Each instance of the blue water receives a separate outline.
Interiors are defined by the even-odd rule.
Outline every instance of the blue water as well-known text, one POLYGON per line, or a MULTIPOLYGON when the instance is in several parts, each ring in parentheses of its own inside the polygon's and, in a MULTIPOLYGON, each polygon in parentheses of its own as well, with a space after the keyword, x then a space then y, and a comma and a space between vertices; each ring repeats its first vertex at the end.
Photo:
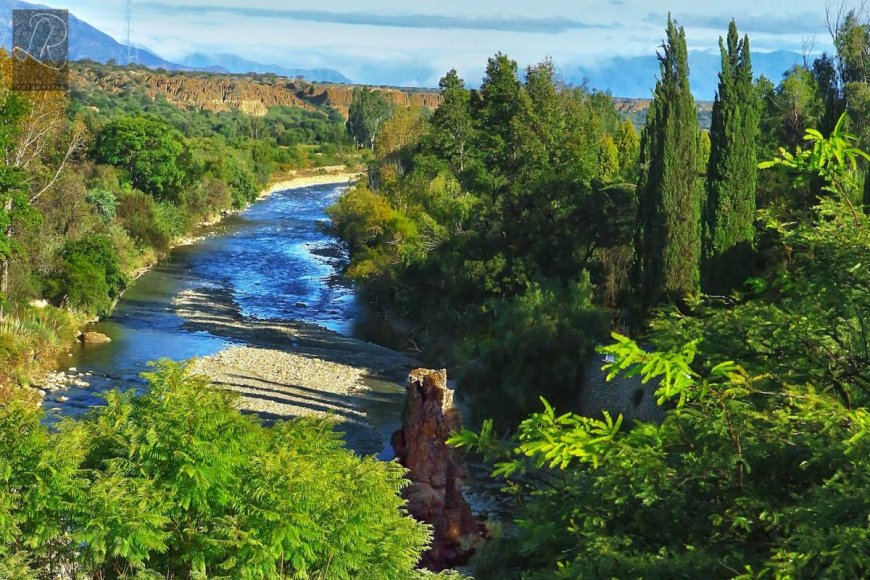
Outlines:
POLYGON ((243 212, 205 230, 206 238, 198 243, 173 249, 171 257, 137 280, 125 293, 111 317, 94 325, 91 329, 108 335, 113 341, 108 345, 77 345, 69 357, 61 362, 60 370, 75 368, 91 385, 86 388, 71 388, 48 394, 44 405, 51 413, 74 416, 101 402, 100 393, 118 387, 143 386, 139 374, 148 369, 147 362, 166 357, 177 361, 214 354, 235 341, 230 338, 183 328, 185 321, 174 312, 173 301, 185 289, 219 288, 231 294, 245 315, 262 319, 292 319, 315 323, 345 334, 351 334, 357 306, 353 288, 342 279, 340 272, 345 255, 338 241, 322 231, 327 218, 323 210, 336 200, 345 186, 323 185, 277 192, 243 212))

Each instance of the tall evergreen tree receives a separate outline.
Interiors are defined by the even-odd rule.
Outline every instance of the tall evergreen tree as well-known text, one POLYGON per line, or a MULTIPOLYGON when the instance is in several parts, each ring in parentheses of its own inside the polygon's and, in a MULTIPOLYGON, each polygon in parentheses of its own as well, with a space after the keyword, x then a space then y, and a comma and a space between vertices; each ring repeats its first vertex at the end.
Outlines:
POLYGON ((472 112, 475 119, 478 139, 476 147, 482 158, 484 173, 477 178, 479 185, 492 192, 497 192, 508 184, 515 169, 516 159, 511 147, 512 121, 519 113, 521 88, 519 80, 517 63, 506 55, 499 52, 488 60, 485 76, 479 92, 471 98, 472 112))
POLYGON ((466 163, 472 149, 471 143, 474 133, 470 108, 470 93, 454 68, 439 80, 440 92, 443 98, 441 105, 437 108, 432 117, 432 123, 431 139, 433 147, 443 159, 448 160, 455 174, 460 175, 464 172, 466 163))
POLYGON ((701 193, 698 186, 698 139, 699 128, 694 100, 689 85, 689 71, 685 33, 669 16, 666 41, 659 56, 661 77, 657 84, 641 140, 641 174, 638 185, 638 226, 636 232, 636 251, 635 288, 638 295, 637 305, 643 313, 665 299, 678 300, 698 290, 700 281, 701 233, 701 193))
POLYGON ((723 293, 740 286, 751 273, 755 227, 757 172, 757 138, 759 122, 759 109, 754 85, 748 36, 740 39, 736 24, 732 19, 729 27, 727 43, 720 38, 722 69, 713 110, 710 157, 707 172, 707 201, 704 213, 703 287, 706 292, 723 293))

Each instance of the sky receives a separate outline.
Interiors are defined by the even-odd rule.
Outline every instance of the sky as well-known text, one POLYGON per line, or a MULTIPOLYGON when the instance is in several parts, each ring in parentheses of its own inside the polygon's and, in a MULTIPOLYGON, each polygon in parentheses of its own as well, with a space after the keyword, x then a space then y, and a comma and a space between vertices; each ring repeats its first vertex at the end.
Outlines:
MULTIPOLYGON (((790 50, 800 52, 804 43, 815 44, 815 52, 831 49, 825 25, 825 0, 598 0, 437 0, 426 4, 381 0, 132 0, 132 42, 174 62, 191 53, 231 53, 263 63, 302 68, 332 67, 358 83, 434 86, 445 71, 455 67, 468 82, 479 82, 488 57, 501 50, 525 66, 551 56, 558 67, 578 64, 592 68, 615 56, 652 55, 661 42, 669 11, 686 28, 689 50, 714 50, 733 16, 742 32, 749 33, 754 51, 790 50)), ((125 0, 42 0, 55 7, 64 8, 117 39, 123 40, 125 0)))

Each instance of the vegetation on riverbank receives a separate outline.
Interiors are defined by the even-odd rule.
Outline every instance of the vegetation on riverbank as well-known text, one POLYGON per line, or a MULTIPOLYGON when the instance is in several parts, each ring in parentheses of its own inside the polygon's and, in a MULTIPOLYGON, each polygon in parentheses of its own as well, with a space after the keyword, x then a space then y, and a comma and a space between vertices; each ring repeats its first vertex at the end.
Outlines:
POLYGON ((241 415, 227 391, 215 389, 180 365, 164 363, 147 376, 151 387, 142 397, 109 392, 106 406, 94 410, 85 420, 63 422, 55 434, 41 424, 41 411, 15 400, 0 406, 0 577, 30 578, 35 574, 98 577, 226 577, 417 578, 414 566, 429 540, 430 530, 406 514, 400 491, 407 483, 400 465, 348 452, 329 420, 305 419, 264 428, 254 417, 241 415))
POLYGON ((475 572, 480 578, 621 577, 864 577, 870 569, 868 423, 870 284, 866 261, 870 253, 870 224, 862 204, 868 160, 867 78, 855 76, 870 48, 870 25, 852 13, 835 30, 836 60, 824 55, 809 66, 788 70, 777 87, 764 77, 753 84, 748 40, 733 25, 721 45, 723 68, 710 133, 699 131, 689 84, 684 30, 671 20, 660 59, 661 75, 640 140, 619 122, 608 96, 562 86, 548 61, 527 69, 521 78, 515 63, 501 53, 490 59, 482 88, 468 91, 452 71, 441 80, 443 104, 429 120, 390 119, 376 141, 370 182, 348 193, 330 210, 335 228, 352 250, 350 272, 379 305, 419 322, 416 345, 459 344, 442 358, 461 369, 459 386, 480 418, 490 417, 479 434, 465 432, 452 440, 498 461, 495 472, 515 499, 517 512, 477 560, 475 572), (573 414, 583 396, 585 367, 596 343, 607 343, 608 327, 622 330, 601 352, 614 358, 608 372, 642 377, 655 387, 634 397, 655 396, 666 417, 661 424, 625 424, 618 413, 587 417, 573 414))
MULTIPOLYGON (((39 100, 0 90, 3 208, 0 218, 5 316, 0 327, 0 350, 24 373, 76 320, 51 308, 36 313, 20 304, 41 296, 77 312, 105 312, 135 269, 202 218, 250 202, 274 170, 296 167, 306 152, 332 138, 372 151, 368 179, 345 193, 329 211, 333 228, 352 251, 348 272, 376 305, 420 324, 413 339, 461 370, 459 384, 483 427, 454 435, 452 442, 496 462, 493 474, 516 503, 511 519, 492 527, 493 539, 473 563, 480 578, 647 578, 866 577, 870 571, 870 331, 870 188, 865 173, 870 162, 870 79, 864 66, 870 52, 870 23, 845 12, 833 31, 838 54, 787 71, 780 83, 753 79, 749 43, 733 22, 720 46, 723 66, 710 132, 700 130, 690 86, 685 31, 669 18, 656 91, 641 136, 618 114, 610 96, 562 84, 550 60, 519 72, 517 64, 501 52, 489 60, 481 89, 471 91, 453 70, 441 79, 442 105, 434 112, 393 107, 374 92, 357 90, 340 140, 338 118, 281 111, 252 123, 237 114, 184 113, 133 91, 118 106, 84 93, 79 116, 70 120, 56 97, 39 100), (602 342, 609 376, 640 376, 650 389, 638 388, 633 398, 656 397, 662 422, 626 424, 621 414, 576 415, 591 356, 602 342), (293 142, 304 125, 322 136, 304 147, 293 142)), ((214 389, 179 365, 163 364, 149 376, 150 390, 141 397, 111 393, 105 407, 49 433, 33 405, 11 392, 0 403, 0 574, 53 576, 60 569, 93 576, 283 576, 411 578, 429 534, 404 512, 402 471, 396 465, 350 455, 325 421, 298 420, 269 429, 238 413, 230 394, 214 389)))
POLYGON ((85 320, 108 313, 127 284, 203 222, 211 222, 252 202, 275 175, 316 174, 319 167, 357 166, 362 158, 352 147, 342 117, 329 109, 314 111, 278 106, 259 118, 236 111, 217 113, 181 109, 151 97, 133 82, 120 94, 108 94, 97 84, 74 84, 71 102, 59 94, 20 93, 10 90, 9 58, 4 55, 3 117, 8 120, 2 139, 11 194, 4 198, 5 209, 0 216, 0 261, 3 265, 3 322, 0 333, 0 383, 28 384, 50 365, 85 320), (51 304, 38 308, 28 306, 31 301, 45 299, 51 304))

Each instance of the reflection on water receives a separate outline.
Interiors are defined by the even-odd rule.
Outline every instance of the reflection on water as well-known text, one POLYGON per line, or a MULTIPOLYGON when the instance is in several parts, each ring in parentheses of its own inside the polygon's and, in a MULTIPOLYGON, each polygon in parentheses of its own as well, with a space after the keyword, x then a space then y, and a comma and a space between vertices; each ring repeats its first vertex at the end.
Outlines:
POLYGON ((89 388, 71 388, 47 395, 45 406, 61 414, 74 416, 100 402, 99 393, 111 388, 142 384, 139 374, 147 369, 146 362, 165 357, 177 360, 214 354, 233 342, 230 338, 182 329, 183 320, 173 311, 173 300, 182 290, 212 286, 229 291, 246 316, 264 319, 296 319, 319 324, 342 333, 351 333, 356 310, 354 291, 338 274, 345 255, 337 240, 325 234, 322 227, 326 222, 325 208, 337 199, 344 185, 323 185, 274 193, 239 215, 230 217, 207 230, 208 237, 197 244, 176 248, 171 257, 135 282, 127 291, 111 317, 94 325, 92 329, 112 337, 111 344, 78 346, 60 368, 91 373, 89 388))

